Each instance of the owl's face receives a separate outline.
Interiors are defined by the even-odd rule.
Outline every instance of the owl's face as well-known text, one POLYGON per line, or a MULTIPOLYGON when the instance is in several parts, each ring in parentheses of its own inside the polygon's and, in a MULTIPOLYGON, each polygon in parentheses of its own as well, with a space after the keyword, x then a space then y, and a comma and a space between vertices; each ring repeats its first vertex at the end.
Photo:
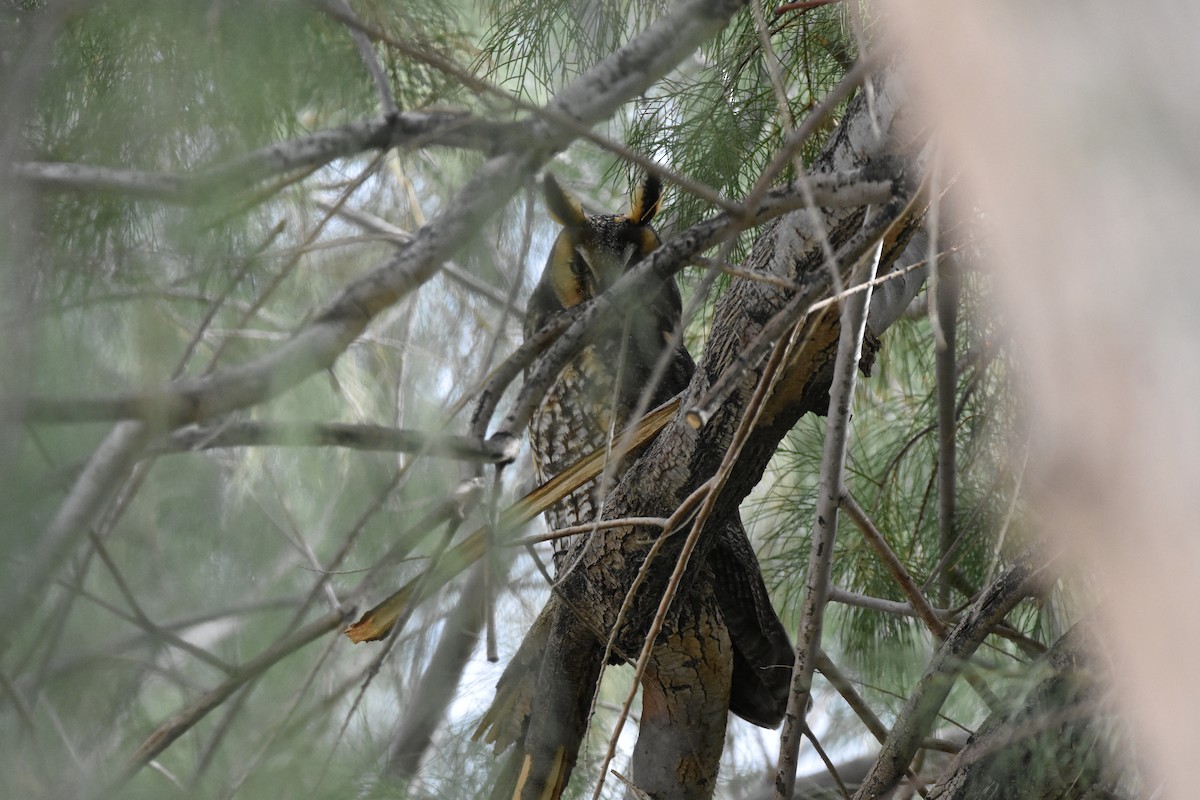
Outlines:
POLYGON ((594 297, 609 288, 628 268, 658 247, 659 238, 651 223, 659 208, 661 197, 661 185, 657 177, 649 176, 635 193, 629 213, 622 215, 584 215, 577 199, 561 188, 550 174, 545 179, 547 205, 554 219, 564 226, 549 256, 546 270, 557 299, 563 308, 571 307, 594 297))

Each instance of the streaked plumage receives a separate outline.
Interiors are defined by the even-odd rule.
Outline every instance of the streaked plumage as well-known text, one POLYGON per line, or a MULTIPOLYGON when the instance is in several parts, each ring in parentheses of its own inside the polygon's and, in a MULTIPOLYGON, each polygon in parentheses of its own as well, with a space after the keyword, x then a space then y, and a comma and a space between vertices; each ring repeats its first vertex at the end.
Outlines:
MULTIPOLYGON (((605 446, 609 436, 621 431, 646 389, 652 368, 665 348, 674 349, 671 368, 650 397, 651 408, 682 390, 694 367, 686 350, 671 341, 681 313, 680 293, 672 279, 651 295, 633 300, 622 310, 621 319, 595 334, 592 341, 561 372, 543 400, 529 427, 537 481, 544 482, 592 451, 605 446)), ((656 178, 649 176, 635 194, 628 214, 585 216, 577 201, 546 175, 546 202, 555 220, 563 225, 528 307, 525 330, 528 337, 555 313, 591 299, 606 290, 630 267, 659 246, 659 236, 650 224, 658 210, 662 187, 656 178)), ((545 514, 551 530, 581 524, 597 518, 596 480, 578 489, 545 514)), ((555 548, 555 568, 561 568, 570 541, 561 539, 555 548)))
MULTIPOLYGON (((736 513, 717 529, 700 584, 693 590, 660 644, 643 679, 642 731, 634 755, 633 778, 654 785, 688 786, 683 796, 709 797, 715 782, 728 710, 758 725, 774 727, 783 719, 793 657, 788 637, 769 602, 757 561, 736 513)), ((607 442, 629 424, 639 401, 653 408, 686 388, 696 366, 675 335, 681 313, 680 293, 672 278, 625 304, 595 332, 580 354, 562 369, 529 424, 537 480, 545 482, 607 442), (668 359, 663 380, 651 387, 650 375, 663 355, 668 359)), ((516 744, 491 793, 494 798, 558 798, 568 779, 585 731, 604 652, 603 641, 553 601, 543 609, 498 683, 496 696, 474 735, 502 751, 516 744)), ((546 201, 552 215, 563 226, 529 304, 524 328, 528 337, 558 312, 600 295, 634 264, 659 246, 658 236, 650 224, 658 210, 662 187, 655 177, 645 179, 625 215, 584 215, 578 202, 547 175, 546 201)), ((576 490, 545 514, 551 530, 597 520, 602 511, 595 481, 576 490)), ((561 539, 555 549, 555 572, 566 570, 571 543, 561 539)))

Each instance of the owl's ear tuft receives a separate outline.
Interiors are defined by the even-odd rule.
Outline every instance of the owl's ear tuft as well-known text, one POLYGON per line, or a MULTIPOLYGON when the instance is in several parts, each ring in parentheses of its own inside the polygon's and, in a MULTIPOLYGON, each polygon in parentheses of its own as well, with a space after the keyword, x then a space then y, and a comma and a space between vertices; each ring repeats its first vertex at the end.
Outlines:
POLYGON ((543 181, 545 201, 552 218, 560 224, 569 229, 581 228, 586 220, 580 201, 573 195, 561 187, 551 173, 545 172, 543 181))
POLYGON ((662 198, 662 183, 656 175, 647 175, 641 184, 634 192, 629 218, 639 225, 649 225, 659 211, 662 198))

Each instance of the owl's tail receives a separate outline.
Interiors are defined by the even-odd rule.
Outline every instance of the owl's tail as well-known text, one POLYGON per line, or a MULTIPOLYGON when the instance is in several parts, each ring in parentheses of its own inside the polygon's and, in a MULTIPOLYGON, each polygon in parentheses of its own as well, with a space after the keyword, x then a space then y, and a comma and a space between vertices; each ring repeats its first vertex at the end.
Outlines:
POLYGON ((513 746, 490 794, 491 800, 556 800, 565 788, 582 742, 603 658, 603 649, 594 637, 552 598, 529 630, 498 683, 495 698, 473 734, 474 740, 492 744, 497 755, 513 746), (529 722, 537 706, 539 724, 531 729, 529 722))

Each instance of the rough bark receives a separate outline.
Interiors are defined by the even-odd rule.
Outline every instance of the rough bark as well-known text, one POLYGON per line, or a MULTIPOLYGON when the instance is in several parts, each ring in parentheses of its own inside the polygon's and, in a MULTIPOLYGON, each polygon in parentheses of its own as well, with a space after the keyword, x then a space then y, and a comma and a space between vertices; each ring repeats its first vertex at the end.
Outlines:
POLYGON ((697 598, 682 606, 674 626, 657 642, 643 681, 643 704, 641 726, 632 759, 632 779, 638 789, 659 800, 687 800, 711 797, 716 785, 717 770, 724 743, 733 667, 732 646, 726 625, 713 594, 712 581, 700 585, 697 598))
MULTIPOLYGON (((728 399, 717 408, 701 431, 693 428, 682 410, 634 464, 611 495, 605 513, 607 517, 629 516, 635 508, 640 515, 669 517, 693 491, 717 472, 762 372, 761 362, 746 370, 728 399)), ((835 318, 814 320, 808 345, 800 349, 786 369, 785 378, 766 405, 732 475, 722 491, 712 527, 734 510, 758 481, 781 438, 805 412, 824 409, 838 329, 835 318)), ((708 390, 771 319, 796 296, 774 285, 750 280, 737 280, 718 302, 711 338, 681 404, 682 409, 695 408, 708 390)), ((643 529, 618 529, 606 537, 593 539, 576 570, 564 579, 561 591, 595 629, 611 630, 618 610, 611 598, 624 596, 656 532, 643 529)), ((757 242, 748 266, 791 279, 804 288, 797 295, 815 300, 827 295, 832 281, 822 250, 813 234, 809 211, 789 215, 767 229, 757 242)), ((876 117, 885 135, 880 141, 870 134, 865 100, 856 101, 816 169, 833 170, 857 165, 869 157, 896 151, 894 135, 903 94, 898 76, 890 72, 877 85, 876 117)), ((822 215, 827 236, 835 248, 849 244, 855 250, 843 251, 839 266, 847 270, 871 242, 862 237, 862 209, 840 209, 822 215)), ((669 570, 657 570, 640 592, 619 639, 626 649, 637 651, 641 633, 657 605, 669 570)), ((875 219, 899 218, 912 197, 911 193, 884 206, 875 219)), ((908 237, 896 237, 886 246, 882 262, 890 265, 901 252, 908 237)), ((664 547, 659 557, 669 565, 682 545, 677 540, 664 547)), ((703 537, 697 556, 706 553, 713 537, 703 537)))
MULTIPOLYGON (((718 302, 712 336, 674 419, 623 476, 606 503, 604 517, 671 516, 691 493, 718 472, 762 375, 765 352, 743 355, 761 333, 779 326, 779 313, 787 314, 779 334, 790 331, 808 306, 829 294, 833 281, 820 236, 835 250, 843 284, 852 265, 882 238, 881 273, 901 255, 916 224, 917 169, 911 161, 907 178, 865 226, 862 207, 797 211, 767 227, 756 243, 748 267, 794 281, 800 288, 792 292, 770 283, 738 279, 718 302), (714 402, 707 396, 728 370, 734 370, 728 394, 714 402), (699 430, 690 422, 687 411, 701 406, 712 410, 699 430)), ((803 343, 783 366, 783 379, 770 395, 714 505, 647 662, 647 676, 670 690, 659 702, 652 691, 634 761, 633 784, 659 798, 710 798, 727 717, 730 662, 726 621, 713 609, 710 555, 721 530, 759 479, 780 440, 803 413, 825 409, 838 328, 835 314, 815 314, 802 326, 803 343)), ((578 740, 577 682, 591 675, 584 663, 598 657, 583 641, 613 634, 616 650, 626 656, 639 652, 684 546, 684 530, 666 539, 619 626, 618 614, 659 531, 629 526, 583 542, 577 565, 562 579, 521 649, 527 659, 543 641, 549 647, 536 680, 510 669, 484 724, 502 727, 488 736, 518 738, 527 724, 526 766, 518 777, 518 795, 532 798, 562 775, 560 765, 573 763, 578 740), (528 719, 501 722, 492 715, 528 707, 528 719), (530 691, 532 696, 513 707, 512 700, 530 691), (521 781, 538 774, 537 786, 521 781)), ((873 107, 861 97, 854 101, 814 171, 824 173, 858 167, 874 157, 911 156, 900 112, 907 102, 897 71, 888 69, 876 82, 873 107)), ((878 342, 869 335, 871 354, 878 342)))

